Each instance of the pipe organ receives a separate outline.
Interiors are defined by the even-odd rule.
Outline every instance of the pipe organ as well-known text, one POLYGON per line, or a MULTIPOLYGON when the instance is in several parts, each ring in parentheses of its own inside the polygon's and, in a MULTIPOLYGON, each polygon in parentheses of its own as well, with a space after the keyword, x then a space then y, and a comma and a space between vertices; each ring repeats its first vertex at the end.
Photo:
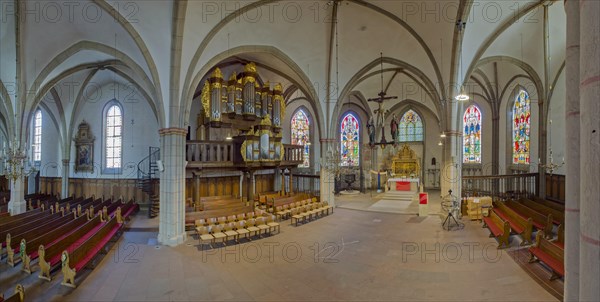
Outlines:
POLYGON ((269 117, 274 128, 281 128, 281 123, 285 113, 285 103, 281 84, 276 84, 271 91, 271 84, 267 81, 262 88, 257 78, 257 71, 255 63, 249 63, 244 66, 244 70, 241 74, 232 73, 228 80, 224 80, 222 72, 219 68, 215 68, 208 78, 203 88, 201 97, 205 116, 211 124, 212 127, 220 127, 225 115, 231 120, 242 118, 249 121, 269 117))

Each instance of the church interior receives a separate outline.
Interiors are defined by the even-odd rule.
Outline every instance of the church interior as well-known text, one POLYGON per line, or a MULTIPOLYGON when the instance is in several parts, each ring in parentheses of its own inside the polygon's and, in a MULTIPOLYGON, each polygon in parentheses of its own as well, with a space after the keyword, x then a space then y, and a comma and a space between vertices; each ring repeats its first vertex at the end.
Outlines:
POLYGON ((600 8, 600 1, 566 0, 445 0, 183 1, 76 1, 0 0, 0 301, 310 301, 357 300, 380 301, 600 301, 600 8))

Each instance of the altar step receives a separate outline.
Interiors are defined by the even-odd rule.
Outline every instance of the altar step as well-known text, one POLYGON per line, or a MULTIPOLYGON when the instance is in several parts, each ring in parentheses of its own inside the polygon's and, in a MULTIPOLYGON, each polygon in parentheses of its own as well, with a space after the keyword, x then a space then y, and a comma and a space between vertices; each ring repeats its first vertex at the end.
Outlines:
POLYGON ((412 201, 415 197, 416 196, 414 192, 396 191, 387 191, 386 193, 385 191, 383 198, 381 199, 396 200, 406 201, 408 202, 412 201))

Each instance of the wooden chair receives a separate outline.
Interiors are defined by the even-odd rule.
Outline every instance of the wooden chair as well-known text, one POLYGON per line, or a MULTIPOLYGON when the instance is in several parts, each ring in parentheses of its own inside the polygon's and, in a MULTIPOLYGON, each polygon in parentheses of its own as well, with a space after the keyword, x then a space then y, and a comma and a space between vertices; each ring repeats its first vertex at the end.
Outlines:
POLYGON ((211 248, 212 248, 212 244, 214 241, 214 236, 210 234, 210 227, 202 226, 200 226, 196 228, 196 230, 198 234, 200 243, 203 248, 204 244, 208 243, 211 248))
POLYGON ((245 228, 245 221, 243 220, 241 220, 235 223, 235 231, 237 232, 238 236, 238 243, 240 235, 244 235, 246 239, 250 240, 249 235, 250 235, 250 231, 245 228))
POLYGON ((232 238, 237 242, 238 242, 238 233, 235 231, 235 227, 234 222, 230 222, 224 225, 224 232, 227 237, 226 238, 227 241, 229 241, 231 237, 232 238))
POLYGON ((256 226, 256 219, 254 218, 252 218, 246 221, 246 228, 250 233, 254 233, 254 235, 258 235, 259 239, 260 237, 260 235, 261 229, 256 226))
POLYGON ((271 215, 267 217, 266 225, 270 227, 270 228, 269 232, 271 233, 275 230, 277 230, 277 233, 280 233, 280 224, 276 222, 276 218, 275 215, 271 215))
POLYGON ((225 244, 226 246, 226 240, 227 236, 223 231, 224 225, 222 224, 217 224, 219 225, 212 226, 211 229, 214 240, 220 239, 224 246, 225 244))
POLYGON ((268 225, 267 225, 265 217, 260 217, 256 219, 256 227, 258 227, 262 233, 264 231, 265 235, 268 231, 270 234, 271 227, 268 225))

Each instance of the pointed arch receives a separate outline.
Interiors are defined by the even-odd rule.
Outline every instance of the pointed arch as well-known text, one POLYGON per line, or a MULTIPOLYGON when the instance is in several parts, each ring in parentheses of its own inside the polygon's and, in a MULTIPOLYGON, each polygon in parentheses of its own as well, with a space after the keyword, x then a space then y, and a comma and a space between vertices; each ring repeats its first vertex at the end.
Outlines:
POLYGON ((42 134, 42 125, 43 121, 42 116, 42 112, 39 107, 34 114, 33 125, 33 133, 32 148, 33 162, 41 162, 42 134))
POLYGON ((531 121, 531 107, 529 94, 524 88, 519 88, 519 90, 515 97, 511 110, 512 136, 512 163, 519 165, 523 164, 528 165, 530 162, 530 143, 531 121))
POLYGON ((471 104, 465 111, 463 115, 463 163, 468 164, 481 164, 482 154, 481 150, 482 142, 482 120, 481 111, 477 105, 471 104))
POLYGON ((309 112, 305 107, 301 106, 293 113, 291 121, 290 134, 290 138, 291 144, 295 145, 299 145, 303 146, 303 154, 304 158, 302 164, 298 165, 298 168, 311 168, 311 158, 310 154, 312 142, 311 127, 312 125, 310 117, 309 112))
POLYGON ((423 120, 421 116, 415 111, 410 108, 403 113, 399 121, 398 141, 403 142, 422 142, 424 139, 424 131, 423 120))
POLYGON ((360 164, 360 122, 357 114, 351 111, 348 111, 342 115, 339 128, 340 134, 340 154, 341 166, 358 167, 360 164))

